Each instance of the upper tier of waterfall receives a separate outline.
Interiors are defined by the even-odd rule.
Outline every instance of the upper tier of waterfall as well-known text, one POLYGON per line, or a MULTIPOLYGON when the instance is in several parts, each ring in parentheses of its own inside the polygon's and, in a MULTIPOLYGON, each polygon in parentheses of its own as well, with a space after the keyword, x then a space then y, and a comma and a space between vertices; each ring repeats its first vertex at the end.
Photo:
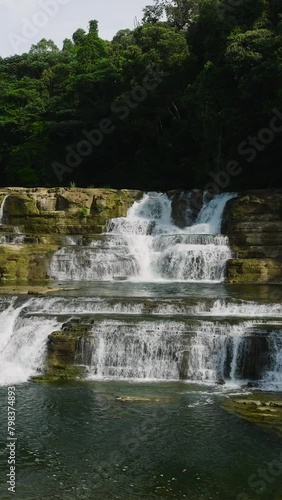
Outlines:
MULTIPOLYGON (((227 238, 220 236, 220 232, 223 214, 227 202, 236 195, 227 193, 221 194, 211 200, 205 195, 203 206, 194 224, 191 223, 191 218, 187 216, 187 225, 183 230, 174 224, 172 217, 172 202, 166 194, 158 193, 147 193, 140 202, 135 202, 128 212, 127 217, 112 219, 108 222, 107 231, 100 240, 94 242, 88 247, 73 246, 64 248, 56 252, 52 260, 49 273, 52 278, 63 280, 92 281, 101 280, 124 279, 148 282, 165 281, 188 281, 223 282, 226 262, 231 256, 227 238)), ((187 196, 187 204, 191 203, 191 197, 187 196)))

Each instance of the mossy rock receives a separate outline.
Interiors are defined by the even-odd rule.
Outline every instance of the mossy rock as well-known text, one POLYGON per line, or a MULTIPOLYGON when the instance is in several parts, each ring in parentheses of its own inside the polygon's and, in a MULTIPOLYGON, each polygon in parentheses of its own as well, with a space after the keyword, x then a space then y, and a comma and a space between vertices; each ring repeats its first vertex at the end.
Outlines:
POLYGON ((38 282, 39 281, 48 280, 48 274, 47 273, 50 260, 53 254, 59 248, 55 246, 25 245, 2 245, 0 248, 0 282, 11 281, 34 281, 38 282))
POLYGON ((280 282, 282 281, 282 261, 273 259, 232 259, 227 262, 226 277, 226 281, 229 283, 257 283, 280 282))
POLYGON ((85 371, 84 367, 73 365, 58 365, 60 364, 52 366, 54 367, 48 369, 44 374, 32 377, 31 379, 33 382, 42 383, 67 382, 70 382, 81 379, 85 376, 85 371))
POLYGON ((142 191, 103 189, 72 189, 62 188, 49 190, 44 188, 26 189, 10 188, 1 193, 2 202, 7 191, 8 196, 5 206, 5 214, 8 222, 13 226, 24 226, 23 232, 34 235, 45 234, 80 234, 80 226, 86 226, 82 234, 87 234, 87 229, 95 234, 103 230, 108 219, 126 215, 131 205, 143 195, 142 191))
POLYGON ((89 319, 73 318, 62 325, 62 330, 53 332, 48 336, 47 351, 47 355, 45 364, 44 373, 36 378, 36 381, 48 382, 76 380, 85 377, 86 371, 85 366, 79 365, 79 361, 80 343, 87 338, 89 330, 93 320, 89 319))
POLYGON ((79 343, 85 333, 85 329, 81 329, 74 332, 67 332, 61 331, 52 333, 48 338, 48 364, 49 368, 60 365, 65 366, 75 363, 75 359, 76 353, 78 349, 79 343))
POLYGON ((7 199, 5 205, 5 211, 6 217, 10 220, 15 217, 21 217, 35 215, 39 215, 39 211, 36 204, 36 201, 30 196, 22 194, 10 194, 7 199))

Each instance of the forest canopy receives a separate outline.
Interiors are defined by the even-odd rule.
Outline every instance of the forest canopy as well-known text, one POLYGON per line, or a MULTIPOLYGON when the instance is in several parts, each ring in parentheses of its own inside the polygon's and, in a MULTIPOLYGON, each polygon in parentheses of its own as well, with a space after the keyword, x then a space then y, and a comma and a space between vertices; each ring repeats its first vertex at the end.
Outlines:
POLYGON ((0 59, 0 181, 2 186, 66 186, 70 185, 155 190, 202 188, 216 176, 222 177, 222 188, 234 189, 282 187, 281 150, 282 126, 282 0, 154 0, 153 4, 145 7, 143 20, 132 30, 120 30, 110 42, 100 38, 97 20, 90 20, 88 32, 78 29, 70 39, 66 39, 61 50, 50 40, 43 39, 24 54, 0 59), (228 186, 224 185, 224 176, 219 176, 231 162, 240 166, 240 175, 231 176, 228 186))

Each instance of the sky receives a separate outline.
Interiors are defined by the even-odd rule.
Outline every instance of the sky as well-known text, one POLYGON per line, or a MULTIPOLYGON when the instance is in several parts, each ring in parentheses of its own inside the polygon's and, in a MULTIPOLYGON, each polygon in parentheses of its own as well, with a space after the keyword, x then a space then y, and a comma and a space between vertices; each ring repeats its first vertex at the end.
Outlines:
POLYGON ((134 28, 135 19, 142 21, 142 10, 145 5, 152 4, 153 0, 0 0, 0 56, 4 57, 29 51, 31 45, 36 43, 43 38, 52 39, 61 49, 64 38, 71 38, 72 34, 79 28, 87 29, 89 20, 95 19, 99 20, 99 33, 102 38, 110 40, 119 29, 134 28))

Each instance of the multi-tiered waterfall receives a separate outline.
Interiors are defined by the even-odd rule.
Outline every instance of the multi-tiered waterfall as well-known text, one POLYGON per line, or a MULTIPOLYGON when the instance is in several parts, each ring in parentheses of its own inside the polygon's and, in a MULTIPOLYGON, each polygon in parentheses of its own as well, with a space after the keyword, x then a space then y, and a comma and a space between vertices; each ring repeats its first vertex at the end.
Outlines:
POLYGON ((55 254, 50 267, 50 274, 54 279, 88 281, 99 280, 126 279, 150 282, 163 280, 178 281, 207 281, 218 282, 223 281, 226 262, 231 256, 227 238, 220 235, 221 223, 224 209, 228 200, 235 196, 234 194, 223 194, 205 202, 194 224, 181 229, 175 225, 172 219, 171 201, 166 194, 150 193, 145 195, 141 201, 136 203, 129 209, 127 217, 109 220, 108 230, 99 241, 93 241, 90 247, 81 247, 75 246, 64 248, 55 254))
POLYGON ((86 367, 89 379, 167 380, 180 380, 214 384, 218 383, 233 386, 250 384, 274 390, 282 388, 282 307, 280 303, 254 302, 231 297, 223 284, 225 265, 231 254, 226 237, 219 235, 226 202, 236 195, 223 194, 206 201, 198 214, 193 214, 191 196, 187 195, 187 226, 182 229, 173 222, 171 201, 167 195, 152 193, 146 195, 129 210, 127 217, 109 220, 106 234, 92 240, 89 246, 83 246, 81 237, 72 239, 69 246, 55 253, 50 266, 50 276, 63 281, 88 282, 77 284, 79 290, 67 293, 62 297, 20 298, 0 298, 0 384, 21 382, 44 369, 48 335, 74 320, 86 325, 87 335, 78 343, 75 362, 86 367))

